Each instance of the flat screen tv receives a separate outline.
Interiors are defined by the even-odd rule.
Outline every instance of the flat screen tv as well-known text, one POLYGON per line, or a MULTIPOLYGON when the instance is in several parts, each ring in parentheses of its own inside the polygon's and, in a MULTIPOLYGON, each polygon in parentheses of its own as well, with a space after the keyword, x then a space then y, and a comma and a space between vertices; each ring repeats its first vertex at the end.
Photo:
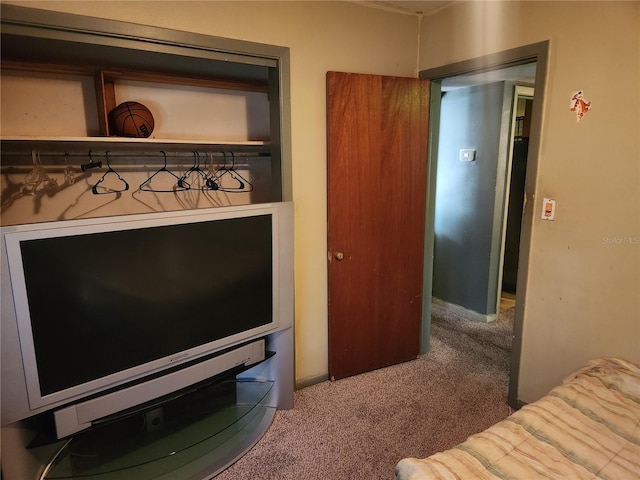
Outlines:
MULTIPOLYGON (((281 319, 280 305, 283 297, 290 298, 292 261, 291 240, 291 205, 286 203, 268 204, 39 224, 3 228, 3 233, 19 346, 14 360, 22 365, 29 413, 75 401, 171 369, 273 332, 290 325, 290 318, 281 319)), ((3 317, 3 330, 12 328, 3 317)), ((3 377, 3 389, 10 388, 3 377)))

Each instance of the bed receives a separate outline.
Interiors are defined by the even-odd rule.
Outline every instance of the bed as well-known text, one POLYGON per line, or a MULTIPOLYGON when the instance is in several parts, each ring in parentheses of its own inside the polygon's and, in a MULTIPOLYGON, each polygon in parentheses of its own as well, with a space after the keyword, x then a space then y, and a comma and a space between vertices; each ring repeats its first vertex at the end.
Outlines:
POLYGON ((619 359, 596 359, 569 376, 546 396, 524 407, 507 418, 449 450, 435 454, 425 459, 405 458, 398 462, 395 473, 397 480, 538 479, 609 479, 613 480, 640 479, 640 365, 619 359))

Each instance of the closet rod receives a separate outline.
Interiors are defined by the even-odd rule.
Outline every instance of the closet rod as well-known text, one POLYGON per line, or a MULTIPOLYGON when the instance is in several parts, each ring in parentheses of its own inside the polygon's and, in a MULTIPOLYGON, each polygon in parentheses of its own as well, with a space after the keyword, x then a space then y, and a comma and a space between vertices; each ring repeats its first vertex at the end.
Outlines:
MULTIPOLYGON (((154 165, 163 163, 165 159, 161 151, 145 153, 127 152, 84 151, 83 153, 55 152, 38 151, 40 163, 45 167, 50 166, 85 163, 91 160, 105 162, 107 155, 113 164, 138 164, 142 161, 154 165), (122 162, 123 158, 129 161, 122 162)), ((204 152, 196 150, 199 157, 199 162, 203 165, 207 162, 213 160, 217 165, 225 162, 230 163, 235 159, 238 166, 250 159, 255 160, 269 160, 271 156, 267 153, 253 152, 234 152, 228 151, 224 153, 220 152, 204 152)), ((10 152, 2 151, 2 165, 7 167, 12 166, 20 167, 33 165, 32 152, 10 152)), ((194 152, 166 152, 166 158, 169 165, 184 165, 188 166, 194 164, 194 152)))
MULTIPOLYGON (((162 164, 162 162, 151 164, 147 163, 133 164, 120 164, 111 162, 112 167, 117 167, 118 172, 139 172, 146 171, 150 168, 155 169, 162 164)), ((26 174, 33 170, 33 165, 3 165, 0 165, 0 174, 26 174)), ((80 171, 80 164, 71 164, 67 165, 61 164, 43 164, 42 167, 48 173, 54 174, 59 173, 64 173, 69 166, 74 168, 80 171)), ((234 169, 241 170, 248 170, 252 167, 246 162, 235 162, 234 169)), ((193 164, 181 163, 178 170, 188 170, 193 164)), ((95 168, 96 172, 103 172, 107 167, 105 162, 100 168, 95 168)), ((216 168, 225 165, 221 162, 214 164, 216 168)), ((174 168, 179 165, 169 165, 174 168)))

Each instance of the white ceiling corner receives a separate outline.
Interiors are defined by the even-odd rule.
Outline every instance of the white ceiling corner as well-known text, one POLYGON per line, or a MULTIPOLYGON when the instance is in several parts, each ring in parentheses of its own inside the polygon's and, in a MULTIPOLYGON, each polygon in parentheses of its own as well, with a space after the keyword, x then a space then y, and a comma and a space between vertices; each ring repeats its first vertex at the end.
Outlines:
POLYGON ((383 9, 396 12, 414 15, 429 15, 434 14, 454 3, 456 1, 422 0, 365 0, 357 2, 367 6, 383 9))

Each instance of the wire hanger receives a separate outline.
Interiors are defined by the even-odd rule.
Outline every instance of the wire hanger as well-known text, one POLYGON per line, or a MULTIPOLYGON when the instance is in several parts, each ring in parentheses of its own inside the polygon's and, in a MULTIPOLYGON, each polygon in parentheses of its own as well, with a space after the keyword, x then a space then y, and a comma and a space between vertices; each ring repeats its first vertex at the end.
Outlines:
POLYGON ((233 152, 229 152, 231 156, 231 168, 227 168, 227 156, 223 151, 224 163, 214 174, 218 188, 218 190, 231 193, 248 192, 253 191, 253 185, 236 170, 235 169, 235 157, 233 152), (237 187, 229 186, 225 186, 221 180, 226 175, 228 175, 237 182, 237 187))
POLYGON ((108 168, 107 170, 98 181, 92 188, 93 195, 98 195, 116 193, 125 191, 129 189, 129 184, 122 178, 120 174, 113 169, 110 164, 109 157, 109 153, 108 150, 105 154, 106 161, 108 168), (109 174, 115 175, 120 182, 123 186, 119 189, 112 189, 112 188, 101 191, 98 190, 98 186, 102 183, 109 174))
POLYGON ((171 193, 179 191, 184 191, 189 189, 190 185, 184 181, 181 181, 181 177, 179 177, 174 173, 167 168, 167 157, 165 151, 159 152, 163 155, 164 161, 163 166, 159 169, 144 182, 139 186, 139 190, 143 191, 154 192, 167 193, 171 193), (167 174, 176 179, 176 183, 170 190, 164 189, 156 189, 151 187, 150 184, 151 180, 158 175, 163 174, 163 173, 167 174))

